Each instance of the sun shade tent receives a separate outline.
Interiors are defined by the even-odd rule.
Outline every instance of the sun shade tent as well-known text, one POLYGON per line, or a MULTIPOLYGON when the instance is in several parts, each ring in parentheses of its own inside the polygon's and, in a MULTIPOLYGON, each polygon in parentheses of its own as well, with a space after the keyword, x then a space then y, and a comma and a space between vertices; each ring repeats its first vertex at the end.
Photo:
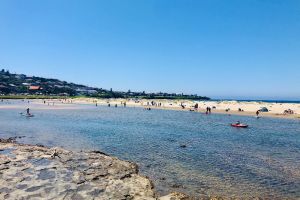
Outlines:
POLYGON ((263 112, 268 112, 269 110, 265 107, 263 107, 258 111, 263 112))

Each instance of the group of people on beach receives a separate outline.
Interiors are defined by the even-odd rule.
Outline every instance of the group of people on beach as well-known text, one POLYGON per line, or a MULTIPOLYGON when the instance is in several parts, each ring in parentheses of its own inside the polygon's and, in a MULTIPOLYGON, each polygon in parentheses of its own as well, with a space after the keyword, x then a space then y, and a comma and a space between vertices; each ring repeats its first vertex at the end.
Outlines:
POLYGON ((127 103, 126 105, 126 102, 122 102, 121 100, 121 105, 123 105, 123 107, 126 107, 127 103))
MULTIPOLYGON (((123 107, 126 107, 127 103, 126 105, 126 102, 121 102, 121 105, 123 105, 123 107)), ((111 105, 108 101, 107 106, 110 107, 111 107, 111 105)), ((118 107, 118 104, 115 104, 114 107, 118 107)), ((96 105, 97 107, 97 102, 96 105)))
POLYGON ((211 114, 211 107, 207 107, 206 110, 206 114, 211 114))
POLYGON ((294 111, 290 109, 286 109, 288 110, 284 110, 283 114, 294 114, 294 111))
POLYGON ((147 102, 147 106, 148 106, 152 105, 150 106, 161 107, 162 105, 162 103, 160 102, 156 103, 158 102, 152 101, 151 102, 147 102))

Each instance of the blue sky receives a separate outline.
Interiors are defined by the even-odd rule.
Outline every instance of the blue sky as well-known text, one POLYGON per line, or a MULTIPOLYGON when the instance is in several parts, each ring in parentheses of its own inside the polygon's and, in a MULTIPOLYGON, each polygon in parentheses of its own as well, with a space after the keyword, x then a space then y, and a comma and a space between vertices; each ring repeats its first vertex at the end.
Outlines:
POLYGON ((141 0, 89 0, 85 1, 81 0, 26 0, 0 0, 0 68, 8 69, 12 72, 23 73, 31 75, 50 77, 115 90, 153 91, 195 93, 215 98, 288 99, 300 99, 300 0, 294 0, 141 0))

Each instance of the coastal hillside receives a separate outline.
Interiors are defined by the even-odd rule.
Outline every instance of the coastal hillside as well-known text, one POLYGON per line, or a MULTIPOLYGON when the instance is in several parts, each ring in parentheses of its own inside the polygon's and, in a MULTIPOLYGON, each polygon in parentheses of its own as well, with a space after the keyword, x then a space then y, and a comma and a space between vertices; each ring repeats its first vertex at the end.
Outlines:
POLYGON ((129 90, 127 92, 121 91, 114 91, 111 89, 109 90, 95 87, 91 87, 79 84, 72 83, 51 78, 47 78, 32 76, 28 76, 24 74, 17 74, 11 73, 7 70, 2 69, 0 72, 0 94, 2 97, 7 96, 23 96, 34 95, 38 98, 40 96, 83 96, 101 98, 135 98, 158 99, 179 99, 202 100, 209 100, 210 98, 203 96, 194 95, 186 94, 181 94, 171 93, 173 94, 158 92, 160 93, 146 93, 145 91, 141 92, 133 92, 129 90))

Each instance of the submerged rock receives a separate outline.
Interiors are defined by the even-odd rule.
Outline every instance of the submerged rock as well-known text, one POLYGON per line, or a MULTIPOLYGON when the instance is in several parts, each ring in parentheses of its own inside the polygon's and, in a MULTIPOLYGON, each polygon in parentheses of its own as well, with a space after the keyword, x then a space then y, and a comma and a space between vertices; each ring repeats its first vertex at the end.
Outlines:
POLYGON ((163 197, 160 197, 159 200, 191 200, 191 198, 185 194, 177 192, 174 192, 170 194, 163 197))
POLYGON ((138 166, 134 163, 120 160, 99 151, 87 152, 74 152, 59 148, 48 148, 41 145, 33 145, 17 144, 15 139, 11 139, 6 140, 0 139, 0 199, 10 199, 14 200, 21 199, 75 199, 128 200, 155 200, 184 200, 189 198, 185 195, 180 193, 175 193, 162 197, 157 197, 154 191, 152 182, 147 178, 138 174, 138 166))
POLYGON ((149 179, 138 174, 138 169, 136 164, 120 160, 116 158, 108 156, 104 153, 94 152, 73 152, 58 148, 48 148, 41 146, 18 144, 13 140, 1 140, 0 147, 0 199, 30 199, 34 198, 45 199, 156 199, 152 184, 149 179))

